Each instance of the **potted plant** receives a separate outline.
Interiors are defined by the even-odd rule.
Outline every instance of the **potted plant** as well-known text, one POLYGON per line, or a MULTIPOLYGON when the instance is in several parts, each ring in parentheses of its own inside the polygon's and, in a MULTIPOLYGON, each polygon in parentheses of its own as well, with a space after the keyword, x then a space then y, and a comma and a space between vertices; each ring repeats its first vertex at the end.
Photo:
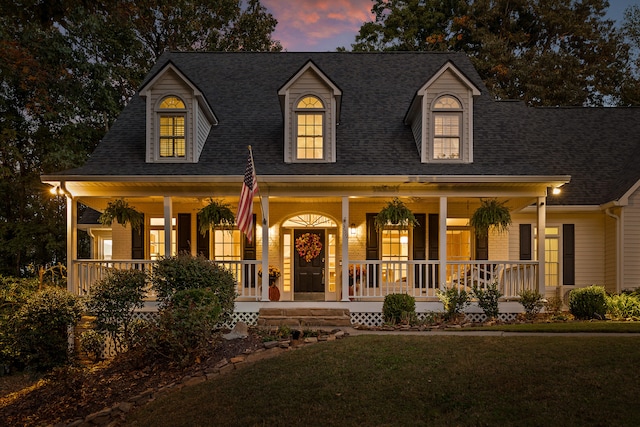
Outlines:
MULTIPOLYGON (((268 269, 269 287, 269 299, 272 301, 279 301, 280 297, 280 293, 278 288, 276 284, 277 279, 282 275, 280 271, 277 267, 269 265, 268 269)), ((261 268, 258 272, 259 277, 262 277, 262 271, 261 268)))
POLYGON ((127 223, 130 223, 134 230, 138 230, 142 226, 144 217, 142 213, 138 212, 135 208, 129 205, 124 199, 121 198, 108 203, 107 206, 98 219, 100 223, 106 226, 111 226, 114 220, 125 228, 127 223))
POLYGON ((227 203, 210 199, 210 203, 198 212, 199 228, 200 233, 204 236, 209 229, 214 228, 231 229, 235 222, 235 216, 227 203))
POLYGON ((419 224, 411 210, 400 200, 396 197, 390 202, 376 215, 374 223, 376 228, 380 230, 389 225, 398 226, 401 230, 419 225, 419 224))
POLYGON ((512 222, 509 209, 505 205, 508 201, 500 202, 496 199, 485 200, 481 199, 481 205, 473 214, 470 220, 470 224, 475 230, 477 236, 482 237, 488 235, 489 229, 491 228, 495 229, 499 233, 507 231, 512 222))

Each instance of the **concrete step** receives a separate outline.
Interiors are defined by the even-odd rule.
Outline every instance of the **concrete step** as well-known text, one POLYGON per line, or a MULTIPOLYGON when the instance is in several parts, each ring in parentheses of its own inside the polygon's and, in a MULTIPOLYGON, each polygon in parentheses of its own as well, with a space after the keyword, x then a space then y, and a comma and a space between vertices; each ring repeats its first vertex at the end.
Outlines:
POLYGON ((295 328, 323 327, 336 326, 351 326, 351 321, 349 309, 302 308, 261 308, 259 314, 257 322, 258 326, 287 326, 295 328))

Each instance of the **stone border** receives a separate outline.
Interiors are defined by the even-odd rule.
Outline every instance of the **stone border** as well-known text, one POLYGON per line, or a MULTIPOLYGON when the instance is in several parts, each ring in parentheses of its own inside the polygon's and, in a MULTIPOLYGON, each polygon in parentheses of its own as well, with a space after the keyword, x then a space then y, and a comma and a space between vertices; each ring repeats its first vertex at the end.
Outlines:
POLYGON ((287 351, 295 350, 308 345, 326 341, 333 341, 349 336, 342 329, 325 334, 321 331, 319 337, 309 337, 293 342, 291 340, 273 341, 264 342, 262 348, 237 356, 219 361, 215 366, 203 369, 178 381, 156 389, 150 388, 139 394, 130 398, 126 401, 117 403, 112 406, 78 419, 55 424, 54 427, 82 427, 126 425, 126 415, 133 410, 172 392, 211 380, 258 361, 275 357, 287 351))

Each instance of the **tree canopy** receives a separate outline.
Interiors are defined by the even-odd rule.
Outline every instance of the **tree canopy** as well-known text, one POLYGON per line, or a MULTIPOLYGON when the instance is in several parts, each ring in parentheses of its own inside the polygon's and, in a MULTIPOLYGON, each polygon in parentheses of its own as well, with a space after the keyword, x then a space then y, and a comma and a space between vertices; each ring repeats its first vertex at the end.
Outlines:
POLYGON ((352 47, 354 51, 400 50, 405 51, 460 51, 468 54, 489 90, 497 99, 518 99, 534 106, 599 106, 623 102, 621 83, 625 78, 628 68, 628 46, 612 21, 604 18, 609 2, 604 0, 374 0, 373 10, 376 20, 363 24, 352 47))
POLYGON ((281 44, 271 37, 278 21, 256 0, 243 1, 233 0, 125 0, 116 2, 79 0, 38 1, 0 0, 0 196, 3 202, 0 208, 0 274, 24 275, 37 270, 37 266, 66 261, 65 214, 65 197, 52 197, 40 180, 40 175, 81 165, 132 96, 151 66, 165 50, 256 51, 281 51, 281 44))

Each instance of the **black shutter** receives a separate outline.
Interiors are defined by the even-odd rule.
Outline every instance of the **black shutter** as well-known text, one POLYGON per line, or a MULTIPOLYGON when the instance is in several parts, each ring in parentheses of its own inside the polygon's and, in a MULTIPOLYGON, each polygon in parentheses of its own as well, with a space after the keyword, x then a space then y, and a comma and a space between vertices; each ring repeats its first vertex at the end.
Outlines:
POLYGON ((197 235, 196 239, 197 245, 197 254, 202 256, 207 259, 210 259, 210 230, 206 230, 204 236, 200 231, 200 220, 197 216, 195 221, 197 222, 196 226, 197 230, 196 235, 197 235))
MULTIPOLYGON (((380 253, 378 232, 375 226, 375 221, 376 213, 366 213, 366 260, 380 260, 380 253)), ((368 270, 367 274, 369 286, 375 286, 378 282, 377 278, 378 276, 378 269, 371 265, 368 270)))
POLYGON ((476 245, 475 252, 475 258, 478 260, 489 260, 488 247, 488 234, 481 236, 477 236, 475 241, 476 245))
MULTIPOLYGON (((426 238, 427 234, 426 214, 415 214, 415 217, 419 224, 413 228, 413 260, 425 260, 427 253, 427 242, 426 238)), ((415 287, 419 287, 426 282, 427 273, 425 265, 415 265, 414 282, 415 287)))
MULTIPOLYGON (((243 260, 256 260, 257 251, 255 243, 257 239, 256 232, 256 216, 257 215, 253 214, 253 238, 251 242, 247 239, 246 235, 242 234, 243 236, 243 260)), ((245 277, 244 285, 246 288, 251 287, 251 288, 256 287, 255 279, 255 265, 244 265, 244 279, 245 277)))
POLYGON ((520 252, 520 260, 532 260, 532 234, 531 232, 532 228, 531 224, 520 224, 519 228, 520 252))
POLYGON ((179 213, 177 220, 177 248, 179 254, 183 252, 190 253, 191 251, 191 214, 187 213, 179 213))
MULTIPOLYGON (((428 254, 429 260, 439 260, 439 214, 428 214, 428 254)), ((438 288, 439 276, 439 265, 430 266, 428 274, 429 288, 438 288)))
POLYGON ((144 214, 143 217, 143 221, 138 230, 132 229, 132 259, 145 259, 145 253, 144 246, 145 248, 144 241, 145 243, 144 235, 145 237, 144 230, 144 214))
POLYGON ((562 266, 563 272, 563 285, 575 285, 575 224, 563 224, 563 262, 562 266))

